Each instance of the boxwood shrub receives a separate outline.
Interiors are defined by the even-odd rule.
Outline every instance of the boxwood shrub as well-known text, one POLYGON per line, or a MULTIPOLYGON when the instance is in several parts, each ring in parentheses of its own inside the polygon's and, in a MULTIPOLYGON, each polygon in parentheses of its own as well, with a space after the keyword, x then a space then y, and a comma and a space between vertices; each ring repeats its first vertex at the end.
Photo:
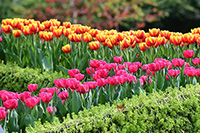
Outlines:
POLYGON ((55 119, 53 123, 46 122, 42 124, 40 121, 35 122, 35 127, 30 126, 26 128, 26 132, 34 133, 43 132, 74 132, 72 133, 79 132, 120 132, 124 133, 137 132, 155 132, 159 133, 166 132, 199 132, 200 130, 200 85, 198 84, 194 86, 188 84, 185 88, 181 87, 179 91, 177 88, 168 88, 166 92, 158 92, 147 95, 145 93, 138 96, 134 96, 130 99, 126 99, 122 101, 116 101, 111 107, 109 103, 104 105, 94 106, 87 110, 85 109, 77 114, 79 115, 73 114, 64 119, 64 122, 60 123, 58 119, 55 119), (124 103, 124 107, 122 106, 124 103))
POLYGON ((38 90, 42 88, 51 87, 55 86, 54 84, 54 80, 58 78, 67 78, 67 76, 61 73, 55 72, 45 72, 41 73, 41 70, 37 69, 25 68, 21 68, 19 67, 15 64, 7 63, 6 65, 2 63, 0 63, 0 90, 3 89, 4 89, 8 91, 19 92, 19 93, 24 91, 27 90, 27 85, 33 83, 39 84, 38 85, 38 90))

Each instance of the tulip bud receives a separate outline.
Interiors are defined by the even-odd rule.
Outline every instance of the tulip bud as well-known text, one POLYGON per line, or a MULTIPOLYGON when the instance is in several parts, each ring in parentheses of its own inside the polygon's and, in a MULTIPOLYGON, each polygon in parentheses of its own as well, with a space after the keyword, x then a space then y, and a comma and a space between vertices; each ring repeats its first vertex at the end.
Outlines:
POLYGON ((71 52, 71 46, 68 44, 64 46, 63 45, 62 49, 64 53, 68 53, 71 52))

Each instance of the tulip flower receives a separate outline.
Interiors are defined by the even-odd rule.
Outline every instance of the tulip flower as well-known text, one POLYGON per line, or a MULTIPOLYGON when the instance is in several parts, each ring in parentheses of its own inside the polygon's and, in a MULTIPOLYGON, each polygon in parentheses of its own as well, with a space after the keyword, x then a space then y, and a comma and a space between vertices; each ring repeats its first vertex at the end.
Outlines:
POLYGON ((56 37, 60 37, 62 34, 62 29, 57 29, 53 31, 54 36, 56 37))
POLYGON ((88 92, 89 90, 89 86, 85 84, 81 84, 77 89, 77 92, 81 93, 79 94, 84 94, 88 92))
POLYGON ((80 82, 76 79, 75 78, 71 78, 70 80, 69 87, 71 90, 75 90, 80 86, 80 82))
POLYGON ((14 37, 18 37, 17 38, 21 36, 21 30, 13 30, 13 33, 14 37))
POLYGON ((147 47, 146 48, 146 43, 142 42, 144 43, 139 43, 139 47, 141 51, 145 51, 147 47))
POLYGON ((30 84, 27 86, 29 91, 31 92, 35 92, 36 91, 38 86, 36 85, 38 84, 30 84))
POLYGON ((2 25, 2 30, 7 34, 12 32, 12 27, 9 25, 2 25))
POLYGON ((1 107, 0 108, 0 120, 6 119, 5 118, 6 116, 8 111, 5 111, 5 108, 1 107))
POLYGON ((75 75, 80 73, 81 72, 77 69, 70 69, 72 70, 68 70, 68 73, 71 78, 74 78, 75 75))
POLYGON ((193 57, 194 53, 194 51, 192 50, 185 50, 187 51, 183 51, 183 54, 185 58, 189 58, 188 59, 193 57))
POLYGON ((71 52, 71 48, 70 44, 68 44, 64 46, 63 45, 62 49, 64 53, 70 53, 71 52))
POLYGON ((150 36, 154 37, 158 37, 159 33, 160 33, 160 29, 152 28, 154 29, 149 29, 149 32, 150 36))
POLYGON ((38 94, 40 95, 39 96, 43 102, 48 103, 50 102, 52 98, 52 94, 50 93, 42 92, 38 94))
POLYGON ((184 65, 185 61, 182 59, 172 59, 172 65, 176 67, 182 67, 184 65))
POLYGON ((179 73, 180 75, 180 70, 168 70, 168 73, 170 77, 174 77, 178 76, 179 73))
POLYGON ((153 37, 148 37, 145 39, 146 45, 150 47, 155 45, 157 40, 157 38, 153 37))
POLYGON ((25 105, 30 108, 32 108, 36 106, 40 101, 40 98, 38 97, 30 97, 25 100, 25 105))
POLYGON ((107 69, 100 69, 102 70, 98 70, 95 72, 99 78, 106 78, 108 76, 109 72, 107 69))
POLYGON ((2 41, 2 37, 0 35, 0 44, 2 41))
POLYGON ((46 109, 51 116, 54 110, 55 111, 56 111, 56 107, 48 106, 46 109))
POLYGON ((188 77, 192 77, 195 76, 196 72, 195 68, 193 67, 185 67, 184 72, 184 74, 188 76, 188 77))
POLYGON ((88 32, 92 37, 96 37, 96 36, 99 32, 99 30, 97 29, 92 29, 88 32))
POLYGON ((200 69, 196 69, 195 71, 196 75, 194 76, 200 77, 200 69))
POLYGON ((18 107, 18 101, 15 99, 9 99, 5 101, 4 100, 3 104, 6 109, 14 109, 18 107))
POLYGON ((200 66, 200 58, 196 58, 192 60, 192 63, 197 66, 199 64, 200 66))
POLYGON ((88 75, 91 75, 93 73, 93 75, 95 71, 94 68, 90 67, 91 68, 86 68, 86 71, 88 75), (92 73, 91 72, 92 70, 92 73))
POLYGON ((75 74, 74 77, 75 78, 80 81, 82 81, 84 79, 84 75, 79 73, 80 74, 75 74))
POLYGON ((95 89, 97 87, 98 83, 94 81, 90 81, 86 82, 83 84, 87 84, 89 87, 89 89, 95 89))
POLYGON ((117 68, 117 64, 115 63, 107 63, 105 66, 106 69, 110 71, 111 71, 112 68, 116 69, 117 68))
POLYGON ((100 66, 100 61, 96 60, 90 60, 89 63, 92 68, 96 68, 100 66))
POLYGON ((107 85, 107 80, 102 78, 98 79, 97 78, 97 83, 99 87, 103 87, 107 85))
POLYGON ((130 40, 125 38, 125 40, 124 38, 121 42, 121 47, 125 49, 129 47, 131 44, 130 40))
POLYGON ((63 29, 63 35, 66 37, 70 36, 68 35, 75 34, 73 33, 75 32, 70 29, 63 29))
POLYGON ((92 41, 93 38, 92 37, 89 33, 85 33, 84 35, 83 33, 83 41, 88 43, 88 42, 92 41))
POLYGON ((96 35, 96 39, 100 42, 102 43, 105 42, 107 36, 101 33, 100 33, 96 35))
POLYGON ((139 30, 135 31, 135 36, 139 39, 143 39, 145 36, 145 32, 142 30, 139 30))
POLYGON ((67 28, 70 28, 71 27, 71 23, 69 22, 63 22, 63 26, 67 28))
POLYGON ((183 44, 183 40, 182 36, 177 36, 171 35, 170 38, 170 42, 177 46, 179 46, 182 42, 183 44))
POLYGON ((108 77, 107 80, 108 84, 112 85, 116 85, 119 84, 119 81, 117 76, 112 76, 114 77, 108 77))
POLYGON ((160 30, 160 35, 161 37, 165 37, 167 39, 171 38, 170 37, 170 32, 166 30, 162 30, 161 32, 160 30))
POLYGON ((121 63, 123 60, 123 58, 118 56, 114 56, 116 57, 113 57, 114 62, 117 63, 121 63))
POLYGON ((127 75, 123 75, 127 77, 127 81, 130 83, 132 83, 134 80, 135 84, 137 81, 136 76, 135 76, 131 74, 125 74, 127 75))
POLYGON ((100 43, 97 41, 93 41, 89 43, 89 46, 91 50, 98 50, 100 47, 100 43))
POLYGON ((66 100, 69 96, 69 95, 68 91, 63 91, 58 94, 60 95, 58 95, 61 100, 66 100))
POLYGON ((31 93, 27 91, 24 91, 22 94, 21 92, 19 96, 23 103, 24 102, 25 102, 26 99, 31 97, 31 93))
POLYGON ((132 65, 128 66, 128 68, 129 72, 134 74, 135 73, 138 71, 138 66, 136 65, 132 65))
POLYGON ((30 30, 29 26, 24 26, 22 29, 23 34, 27 36, 28 35, 30 34, 30 30))
POLYGON ((51 32, 45 32, 44 35, 44 39, 47 41, 52 41, 53 39, 53 33, 51 32))

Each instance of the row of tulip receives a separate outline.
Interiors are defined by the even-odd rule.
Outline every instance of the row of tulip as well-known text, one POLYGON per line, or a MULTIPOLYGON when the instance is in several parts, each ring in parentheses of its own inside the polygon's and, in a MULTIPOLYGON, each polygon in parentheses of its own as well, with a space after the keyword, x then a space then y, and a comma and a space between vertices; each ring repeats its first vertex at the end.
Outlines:
MULTIPOLYGON (((52 88, 41 88, 39 94, 34 93, 38 89, 36 84, 31 84, 27 87, 29 91, 25 91, 20 94, 3 90, 0 91, 0 116, 1 124, 5 130, 18 132, 20 129, 24 130, 30 123, 33 127, 33 122, 39 119, 43 122, 48 121, 52 122, 55 115, 61 120, 69 114, 74 112, 76 113, 84 108, 88 109, 93 105, 103 104, 107 102, 113 103, 114 100, 128 98, 132 97, 132 95, 143 93, 143 91, 150 93, 166 89, 168 86, 177 87, 184 86, 189 83, 195 84, 200 82, 200 58, 193 59, 188 63, 182 59, 174 59, 170 61, 162 58, 155 59, 153 63, 143 64, 140 62, 123 62, 123 58, 117 56, 113 58, 114 63, 108 63, 102 60, 89 60, 90 67, 86 68, 87 75, 81 74, 78 69, 72 69, 67 71, 70 77, 69 79, 56 79, 54 82, 56 87, 52 88)), ((186 59, 191 59, 193 52, 191 49, 182 53, 186 59)))
POLYGON ((127 61, 141 61, 144 63, 152 62, 155 58, 164 58, 170 60, 174 58, 184 58, 181 54, 184 50, 192 49, 196 52, 194 57, 200 56, 199 52, 200 38, 200 28, 191 29, 191 33, 187 33, 185 34, 172 32, 165 30, 155 29, 149 29, 149 33, 142 30, 132 31, 134 30, 119 32, 115 30, 103 30, 93 29, 89 27, 78 24, 72 24, 69 22, 65 22, 61 25, 59 21, 52 19, 48 21, 41 22, 30 19, 23 19, 15 18, 13 19, 6 19, 2 20, 1 28, 4 32, 2 35, 3 38, 2 45, 0 45, 0 54, 4 61, 13 61, 17 62, 19 66, 23 67, 27 66, 36 68, 40 68, 43 70, 64 70, 63 66, 72 69, 78 68, 82 73, 88 65, 87 62, 91 59, 102 59, 107 61, 111 60, 113 56, 122 56, 127 61))

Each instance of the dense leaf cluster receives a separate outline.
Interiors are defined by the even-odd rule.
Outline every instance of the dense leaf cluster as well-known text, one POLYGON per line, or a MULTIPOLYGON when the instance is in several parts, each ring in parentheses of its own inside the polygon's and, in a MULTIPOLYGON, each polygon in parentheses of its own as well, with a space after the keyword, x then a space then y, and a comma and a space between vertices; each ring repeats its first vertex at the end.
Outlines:
POLYGON ((39 69, 33 69, 26 67, 28 68, 21 68, 15 64, 7 63, 6 65, 2 63, 0 63, 0 88, 8 91, 19 92, 28 91, 27 86, 28 85, 33 83, 37 83, 39 89, 38 90, 42 89, 40 88, 52 87, 54 86, 54 82, 53 81, 58 78, 63 78, 63 77, 67 78, 67 76, 65 76, 61 73, 55 72, 54 73, 46 72, 41 73, 41 70, 39 69))

